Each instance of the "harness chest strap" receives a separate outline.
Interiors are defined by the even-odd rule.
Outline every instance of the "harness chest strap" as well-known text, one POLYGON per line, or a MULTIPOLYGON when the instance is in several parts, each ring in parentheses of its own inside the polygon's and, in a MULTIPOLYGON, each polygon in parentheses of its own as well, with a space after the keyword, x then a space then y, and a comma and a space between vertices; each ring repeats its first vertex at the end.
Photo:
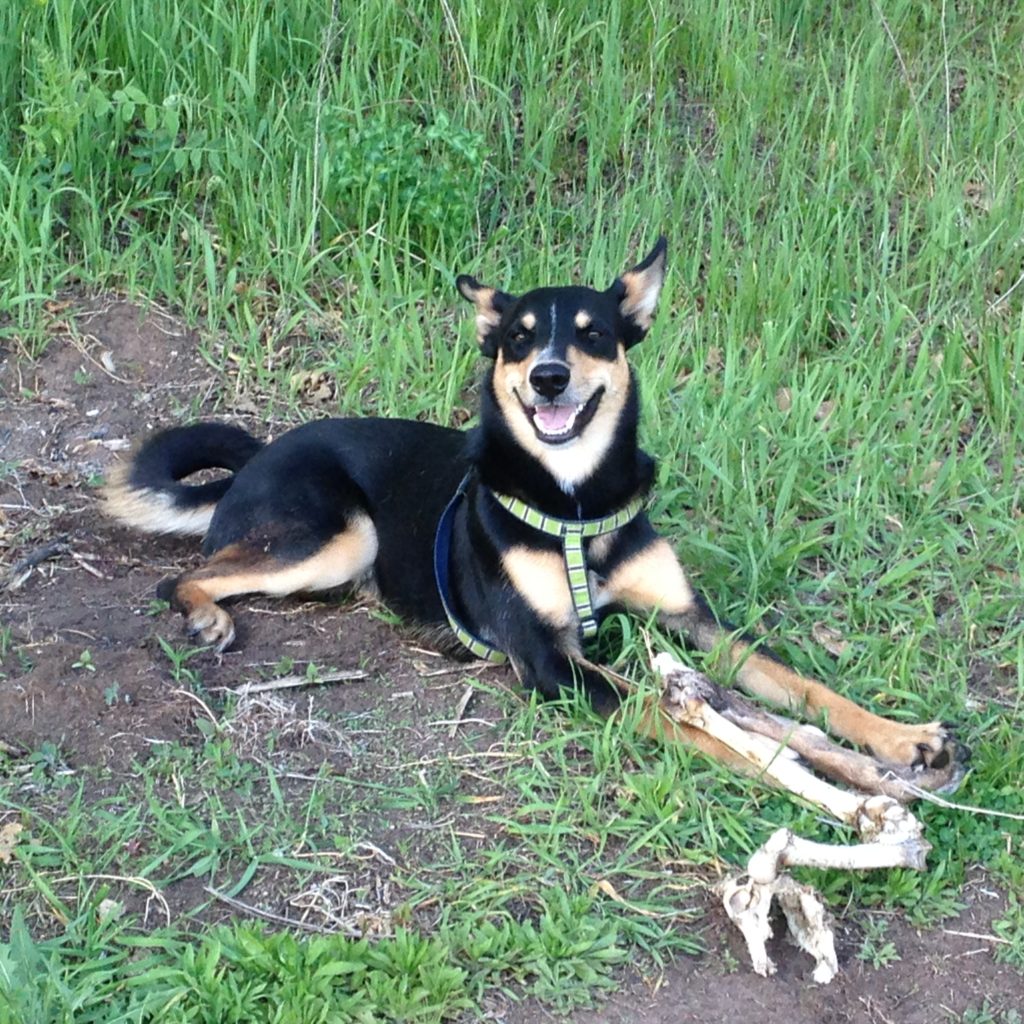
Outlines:
MULTIPOLYGON (((491 492, 496 501, 512 515, 523 523, 548 535, 558 537, 562 542, 563 553, 570 592, 579 621, 581 635, 586 639, 595 635, 598 629, 589 582, 583 540, 607 534, 629 523, 642 510, 643 498, 636 498, 611 516, 588 520, 564 520, 549 516, 513 497, 495 492, 491 492)), ((434 550, 435 577, 439 594, 451 628, 461 642, 476 656, 496 664, 503 664, 508 660, 506 655, 469 632, 458 620, 452 611, 449 597, 448 576, 452 526, 458 505, 465 494, 468 476, 463 480, 439 521, 434 550)))
POLYGON ((513 497, 492 492, 495 499, 511 514, 522 522, 544 533, 562 539, 563 553, 572 600, 579 619, 581 632, 585 639, 596 635, 598 629, 588 577, 583 541, 609 533, 629 523, 641 510, 643 503, 641 498, 636 498, 611 516, 588 520, 563 520, 548 516, 513 497))

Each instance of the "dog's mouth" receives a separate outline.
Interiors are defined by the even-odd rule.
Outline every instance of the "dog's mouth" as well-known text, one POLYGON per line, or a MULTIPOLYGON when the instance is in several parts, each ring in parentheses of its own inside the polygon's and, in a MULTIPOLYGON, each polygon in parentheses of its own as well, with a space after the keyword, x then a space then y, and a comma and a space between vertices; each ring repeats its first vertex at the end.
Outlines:
POLYGON ((604 392, 604 388, 600 387, 586 402, 578 405, 562 404, 554 402, 530 406, 525 403, 517 391, 515 393, 538 438, 546 444, 563 444, 579 436, 592 419, 604 392))

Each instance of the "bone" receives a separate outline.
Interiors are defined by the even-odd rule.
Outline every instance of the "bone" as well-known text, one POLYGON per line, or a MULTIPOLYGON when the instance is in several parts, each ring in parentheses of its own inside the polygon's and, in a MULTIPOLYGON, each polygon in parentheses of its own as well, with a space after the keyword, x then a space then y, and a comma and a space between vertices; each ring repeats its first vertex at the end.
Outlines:
POLYGON ((748 878, 730 877, 717 887, 728 915, 743 934, 755 973, 766 977, 775 973, 776 965, 767 952, 767 944, 773 935, 769 920, 772 899, 776 899, 783 910, 789 930, 798 944, 816 961, 812 978, 820 984, 828 984, 839 971, 830 916, 813 890, 794 881, 790 876, 783 874, 770 883, 758 883, 748 878))
POLYGON ((862 800, 826 783, 789 757, 780 756, 781 749, 778 744, 767 742, 761 734, 749 732, 726 718, 713 707, 711 701, 718 701, 724 692, 700 673, 678 663, 670 655, 662 654, 655 659, 655 667, 663 677, 665 687, 661 705, 670 717, 684 724, 693 726, 721 741, 751 765, 764 778, 790 792, 828 810, 841 820, 850 824, 855 823, 862 800))
MULTIPOLYGON (((728 914, 744 934, 755 972, 766 976, 776 970, 766 950, 770 938, 769 911, 773 898, 779 902, 795 941, 815 959, 814 980, 824 984, 832 980, 838 970, 831 927, 824 906, 812 889, 797 883, 783 870, 788 867, 808 866, 858 871, 897 867, 923 870, 930 845, 923 837, 921 825, 896 796, 885 793, 849 793, 816 776, 805 765, 789 756, 785 744, 802 755, 826 753, 826 767, 855 765, 854 778, 876 779, 880 773, 845 757, 852 753, 824 739, 818 731, 760 711, 664 653, 654 658, 654 666, 664 679, 663 712, 674 720, 699 729, 729 747, 761 777, 824 810, 855 829, 862 842, 847 847, 808 841, 780 828, 750 857, 745 874, 728 878, 718 888, 728 914)), ((845 770, 838 775, 848 782, 845 770)))
POLYGON ((654 660, 654 667, 665 679, 665 696, 662 702, 671 717, 684 721, 686 712, 679 709, 689 701, 700 701, 707 705, 726 721, 748 735, 754 734, 766 737, 775 751, 786 749, 801 757, 820 773, 835 781, 849 785, 861 792, 885 795, 907 804, 920 796, 920 779, 913 771, 883 764, 874 758, 834 743, 819 729, 767 711, 753 704, 738 693, 720 686, 703 674, 680 663, 669 654, 660 654, 654 660))

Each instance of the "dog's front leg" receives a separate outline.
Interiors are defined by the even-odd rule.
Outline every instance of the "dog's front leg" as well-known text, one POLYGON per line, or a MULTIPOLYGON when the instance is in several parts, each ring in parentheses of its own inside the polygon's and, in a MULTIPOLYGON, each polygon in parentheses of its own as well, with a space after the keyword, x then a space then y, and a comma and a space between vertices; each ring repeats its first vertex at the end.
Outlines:
POLYGON ((572 642, 567 634, 554 635, 544 630, 535 632, 521 644, 509 646, 510 663, 523 686, 528 690, 535 691, 548 699, 559 699, 576 692, 582 692, 597 711, 608 715, 620 705, 620 697, 614 684, 601 674, 578 661, 574 655, 578 652, 578 646, 572 642))
MULTIPOLYGON (((535 690, 551 700, 578 691, 584 692, 593 708, 608 717, 621 707, 622 694, 611 674, 579 657, 579 648, 574 629, 557 635, 549 634, 542 639, 536 632, 523 645, 519 654, 511 654, 510 661, 522 684, 529 690, 535 690)), ((706 732, 677 720, 667 713, 659 696, 650 696, 644 700, 637 727, 642 734, 660 742, 678 742, 694 748, 741 773, 755 774, 752 764, 731 748, 706 732)))
POLYGON ((962 776, 965 753, 941 723, 911 724, 894 722, 871 713, 817 681, 804 677, 787 667, 769 651, 716 619, 704 600, 693 591, 668 542, 657 537, 607 572, 606 590, 609 600, 646 613, 657 611, 660 621, 669 629, 681 632, 698 650, 721 653, 727 671, 734 672, 739 685, 749 693, 793 711, 799 711, 822 723, 832 732, 871 751, 882 762, 918 770, 923 788, 951 790, 962 776))
POLYGON ((612 710, 620 703, 616 689, 604 676, 579 662, 578 622, 561 552, 555 548, 543 549, 518 546, 507 549, 501 557, 505 577, 510 585, 501 599, 503 606, 493 614, 500 623, 500 648, 508 653, 512 665, 524 686, 554 700, 574 690, 583 690, 596 708, 604 713, 612 710))
POLYGON ((695 594, 693 607, 684 613, 665 617, 666 624, 681 629, 697 648, 720 655, 724 671, 734 673, 739 686, 748 693, 819 722, 830 732, 868 750, 884 765, 912 769, 921 788, 948 791, 956 787, 963 775, 967 752, 954 739, 947 726, 941 723, 907 723, 895 722, 870 712, 816 680, 803 676, 782 663, 770 649, 718 622, 702 598, 695 594))

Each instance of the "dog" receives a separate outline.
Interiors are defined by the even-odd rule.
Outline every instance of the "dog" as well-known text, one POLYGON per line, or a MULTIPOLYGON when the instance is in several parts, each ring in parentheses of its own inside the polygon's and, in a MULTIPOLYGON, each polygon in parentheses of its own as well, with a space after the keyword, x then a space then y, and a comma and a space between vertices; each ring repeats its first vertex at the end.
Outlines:
MULTIPOLYGON (((648 256, 602 291, 583 286, 543 287, 515 296, 461 275, 456 288, 475 307, 477 343, 486 362, 477 427, 466 432, 398 418, 325 419, 298 426, 267 445, 235 426, 206 422, 153 435, 110 480, 105 490, 107 512, 141 531, 203 535, 204 565, 165 583, 160 591, 186 619, 188 633, 221 652, 232 644, 236 630, 221 601, 242 594, 284 595, 323 591, 371 578, 386 605, 417 624, 443 627, 477 657, 509 662, 526 688, 551 698, 579 688, 601 712, 613 712, 621 696, 608 675, 583 657, 584 644, 613 609, 649 615, 702 651, 718 652, 742 689, 783 708, 801 711, 840 737, 869 750, 881 765, 916 773, 926 788, 949 789, 961 776, 964 751, 944 723, 911 724, 889 721, 787 667, 765 647, 719 621, 693 587, 669 543, 655 532, 642 508, 653 481, 654 460, 638 446, 639 390, 627 354, 649 334, 665 275, 667 244, 661 237, 648 256), (193 473, 214 468, 232 475, 200 484, 182 482, 193 473)), ((729 752, 696 730, 665 721, 652 711, 640 720, 644 731, 688 742, 729 761, 729 752)))

